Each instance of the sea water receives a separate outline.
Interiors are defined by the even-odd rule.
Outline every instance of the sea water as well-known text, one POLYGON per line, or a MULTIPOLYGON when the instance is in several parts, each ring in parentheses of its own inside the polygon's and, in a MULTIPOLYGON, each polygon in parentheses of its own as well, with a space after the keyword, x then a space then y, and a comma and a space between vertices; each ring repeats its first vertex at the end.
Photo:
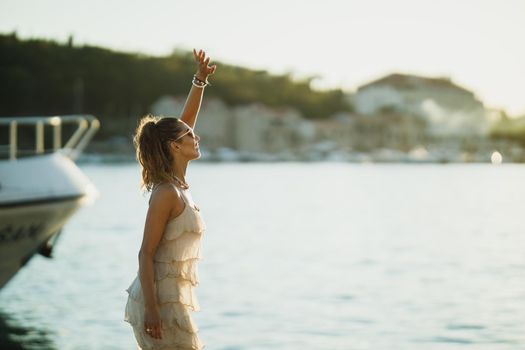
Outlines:
MULTIPOLYGON (((202 340, 210 350, 295 349, 404 349, 521 349, 525 348, 525 193, 525 165, 444 164, 252 163, 206 163, 190 162, 187 177, 194 202, 199 206, 207 227, 202 244, 203 259, 199 264, 200 284, 196 289, 202 310, 193 314, 202 340)), ((81 164, 81 169, 98 188, 100 195, 92 205, 83 208, 66 224, 51 260, 36 255, 0 293, 1 349, 136 349, 131 327, 123 319, 127 288, 138 269, 137 253, 142 239, 148 197, 139 191, 140 172, 137 164, 81 164)))

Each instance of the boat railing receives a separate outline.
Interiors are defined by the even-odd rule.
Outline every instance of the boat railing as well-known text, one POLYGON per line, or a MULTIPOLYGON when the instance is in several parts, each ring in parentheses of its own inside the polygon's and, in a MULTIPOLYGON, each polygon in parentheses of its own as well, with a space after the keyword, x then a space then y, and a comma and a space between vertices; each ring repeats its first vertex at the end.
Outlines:
POLYGON ((91 115, 65 115, 61 116, 49 116, 45 117, 41 116, 17 117, 0 117, 0 153, 0 159, 5 159, 7 155, 10 160, 16 160, 19 156, 36 155, 60 151, 69 157, 73 160, 77 159, 100 126, 100 123, 97 118, 91 115), (19 149, 19 126, 28 126, 34 128, 34 149, 27 150, 23 149, 19 149), (44 129, 46 125, 52 127, 52 147, 49 151, 45 149, 45 134, 44 129), (62 125, 72 124, 77 126, 74 132, 64 143, 62 125), (7 133, 5 142, 4 138, 7 133), (5 128, 8 130, 1 130, 5 128))

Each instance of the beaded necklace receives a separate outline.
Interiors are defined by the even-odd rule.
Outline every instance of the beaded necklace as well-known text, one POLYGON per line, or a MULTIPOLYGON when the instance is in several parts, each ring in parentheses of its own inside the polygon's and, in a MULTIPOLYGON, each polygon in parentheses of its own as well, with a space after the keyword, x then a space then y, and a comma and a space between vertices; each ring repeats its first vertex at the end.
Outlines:
POLYGON ((189 187, 189 184, 185 182, 184 182, 177 177, 178 176, 173 175, 174 177, 177 181, 181 187, 181 188, 186 189, 190 188, 189 187))

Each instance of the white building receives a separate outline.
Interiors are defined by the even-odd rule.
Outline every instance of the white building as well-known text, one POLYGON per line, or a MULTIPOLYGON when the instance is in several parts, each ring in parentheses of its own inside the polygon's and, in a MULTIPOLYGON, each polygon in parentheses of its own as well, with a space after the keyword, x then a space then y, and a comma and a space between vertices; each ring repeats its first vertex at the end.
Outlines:
POLYGON ((160 116, 165 116, 180 117, 183 107, 185 103, 185 97, 180 96, 176 97, 168 95, 164 95, 158 99, 151 105, 150 110, 152 114, 160 116))
POLYGON ((253 152, 278 153, 282 152, 299 150, 304 144, 312 140, 315 135, 315 127, 311 122, 304 120, 300 113, 293 109, 289 108, 283 108, 273 109, 258 103, 247 105, 235 107, 233 112, 235 116, 235 149, 253 152))
POLYGON ((235 130, 235 121, 234 116, 230 108, 221 100, 217 98, 209 98, 203 100, 199 114, 196 130, 201 139, 202 144, 206 146, 208 149, 213 150, 224 147, 233 148, 234 146, 235 130))
POLYGON ((487 135, 489 128, 489 123, 484 106, 471 91, 454 84, 449 78, 429 78, 410 75, 392 74, 359 87, 356 93, 351 97, 352 103, 357 113, 365 115, 374 115, 384 113, 406 114, 423 118, 428 122, 428 133, 437 136, 487 135))

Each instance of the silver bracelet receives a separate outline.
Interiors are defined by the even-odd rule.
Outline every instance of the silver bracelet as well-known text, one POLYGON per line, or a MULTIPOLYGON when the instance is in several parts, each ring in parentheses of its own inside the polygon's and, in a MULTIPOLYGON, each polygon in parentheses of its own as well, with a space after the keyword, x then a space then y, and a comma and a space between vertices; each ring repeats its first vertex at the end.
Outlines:
POLYGON ((199 88, 203 88, 207 85, 206 84, 202 85, 198 83, 197 83, 194 81, 192 81, 192 85, 199 88))
POLYGON ((200 79, 195 75, 194 74, 192 82, 195 86, 195 84, 199 85, 203 87, 209 85, 211 86, 211 83, 208 82, 207 79, 204 81, 200 79))

